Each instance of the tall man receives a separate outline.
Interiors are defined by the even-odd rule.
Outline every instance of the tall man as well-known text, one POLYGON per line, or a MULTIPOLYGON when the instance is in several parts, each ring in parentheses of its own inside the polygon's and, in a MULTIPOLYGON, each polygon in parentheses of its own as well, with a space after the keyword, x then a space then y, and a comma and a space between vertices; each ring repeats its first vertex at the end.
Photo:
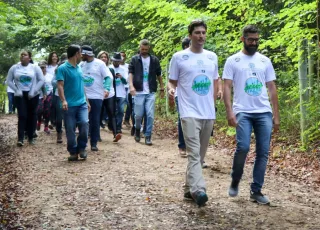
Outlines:
POLYGON ((228 193, 232 197, 238 196, 238 187, 242 176, 246 158, 250 147, 251 132, 253 127, 256 141, 256 157, 253 172, 253 181, 251 185, 250 199, 261 204, 269 204, 269 199, 261 193, 268 159, 268 155, 272 130, 272 125, 275 132, 278 131, 280 120, 279 116, 277 90, 274 81, 276 78, 274 69, 269 58, 257 52, 259 41, 259 35, 257 27, 253 25, 249 25, 244 27, 241 39, 243 43, 243 50, 237 53, 228 58, 225 64, 223 75, 224 83, 224 100, 227 113, 228 124, 236 128, 236 134, 237 146, 235 151, 231 176, 232 180, 228 193), (233 103, 233 109, 231 105, 231 91, 232 85, 234 90, 233 103), (271 99, 272 109, 271 108, 268 95, 267 88, 271 99), (272 119, 272 111, 273 109, 273 122, 272 119))
POLYGON ((56 75, 59 96, 62 103, 62 107, 64 111, 64 119, 66 126, 67 145, 67 149, 70 154, 68 160, 73 161, 78 160, 78 153, 81 159, 87 159, 86 147, 88 138, 88 111, 90 111, 90 105, 85 95, 83 79, 83 74, 80 67, 77 63, 79 63, 81 59, 81 48, 77 45, 70 45, 67 49, 67 53, 68 61, 58 67, 56 75), (77 140, 75 133, 76 125, 78 126, 79 132, 77 140))
POLYGON ((135 141, 140 143, 140 134, 141 122, 145 112, 147 117, 147 119, 143 122, 146 122, 145 139, 145 145, 152 145, 151 137, 152 133, 154 119, 155 101, 155 94, 157 91, 157 79, 160 84, 160 96, 163 97, 164 95, 164 88, 162 79, 161 74, 161 69, 160 64, 158 58, 154 56, 149 54, 150 44, 148 40, 145 39, 140 42, 139 54, 133 56, 129 65, 129 82, 130 92, 132 96, 135 96, 134 100, 135 124, 135 141))
MULTIPOLYGON (((125 86, 126 96, 126 103, 127 105, 125 113, 124 125, 129 128, 130 126, 130 119, 132 112, 132 96, 129 91, 129 86, 128 82, 125 86)), ((121 60, 120 66, 124 68, 127 72, 127 76, 129 76, 129 64, 126 63, 126 53, 123 51, 120 52, 120 53, 122 57, 122 62, 121 60)))
POLYGON ((110 91, 110 87, 112 83, 112 74, 103 61, 94 57, 93 48, 85 44, 82 48, 82 61, 80 64, 83 73, 83 77, 85 92, 89 101, 91 108, 89 115, 89 127, 91 150, 94 151, 98 151, 97 144, 100 137, 100 116, 102 104, 104 98, 108 97, 110 91))
POLYGON ((178 89, 179 109, 181 121, 186 147, 188 158, 188 164, 186 172, 186 179, 184 195, 185 199, 192 199, 200 206, 204 206, 208 199, 206 192, 206 187, 204 178, 202 174, 202 163, 206 153, 215 117, 215 106, 214 102, 217 94, 218 78, 218 59, 215 53, 203 49, 206 38, 207 25, 201 20, 196 20, 191 22, 188 28, 189 37, 191 40, 191 45, 188 49, 175 53, 172 58, 170 68, 169 93, 173 97, 177 86, 178 89))

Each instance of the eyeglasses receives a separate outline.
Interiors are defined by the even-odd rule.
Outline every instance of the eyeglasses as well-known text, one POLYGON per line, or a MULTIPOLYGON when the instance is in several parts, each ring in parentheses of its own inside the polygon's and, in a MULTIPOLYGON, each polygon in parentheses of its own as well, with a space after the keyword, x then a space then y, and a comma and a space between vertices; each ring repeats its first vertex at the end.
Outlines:
POLYGON ((254 42, 259 43, 259 40, 261 39, 257 38, 251 38, 245 37, 245 38, 249 43, 253 43, 254 42))

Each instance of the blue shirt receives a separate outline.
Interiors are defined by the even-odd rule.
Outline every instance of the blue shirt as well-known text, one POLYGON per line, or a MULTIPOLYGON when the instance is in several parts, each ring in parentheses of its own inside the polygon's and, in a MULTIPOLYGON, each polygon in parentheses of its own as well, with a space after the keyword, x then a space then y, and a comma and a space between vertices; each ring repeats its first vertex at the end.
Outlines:
POLYGON ((84 85, 82 77, 83 75, 81 68, 77 65, 76 68, 67 61, 65 63, 58 67, 56 75, 56 80, 59 81, 64 81, 64 94, 69 107, 79 106, 85 103, 86 103, 86 99, 84 91, 84 85))

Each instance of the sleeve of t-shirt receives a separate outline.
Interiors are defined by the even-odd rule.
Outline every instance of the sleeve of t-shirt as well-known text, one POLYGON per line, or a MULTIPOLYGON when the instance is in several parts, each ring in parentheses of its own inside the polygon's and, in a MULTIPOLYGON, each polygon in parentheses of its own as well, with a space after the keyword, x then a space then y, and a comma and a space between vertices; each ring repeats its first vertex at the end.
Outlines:
POLYGON ((176 55, 174 55, 171 60, 170 62, 169 69, 169 79, 174 80, 178 80, 179 72, 177 60, 176 55))
POLYGON ((276 80, 275 70, 274 69, 272 64, 270 60, 268 60, 267 66, 265 74, 266 82, 268 82, 276 80))
POLYGON ((104 80, 105 77, 111 77, 109 78, 113 77, 110 75, 112 75, 108 67, 103 63, 101 63, 100 68, 101 76, 104 80))
POLYGON ((56 79, 58 81, 64 81, 65 80, 64 77, 62 68, 61 67, 63 66, 61 66, 57 68, 56 79))
POLYGON ((229 57, 226 62, 224 67, 223 74, 222 78, 224 79, 233 80, 234 72, 233 74, 233 69, 232 65, 231 60, 229 57))

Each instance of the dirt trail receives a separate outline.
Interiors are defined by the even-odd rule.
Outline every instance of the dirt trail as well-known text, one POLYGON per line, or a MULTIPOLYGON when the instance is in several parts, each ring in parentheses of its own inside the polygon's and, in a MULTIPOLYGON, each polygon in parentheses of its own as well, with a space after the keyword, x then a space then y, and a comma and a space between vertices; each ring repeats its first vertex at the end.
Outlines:
POLYGON ((227 196, 227 191, 230 181, 229 173, 232 159, 228 154, 229 149, 218 149, 211 146, 208 151, 206 161, 210 168, 203 170, 206 180, 209 199, 206 207, 199 208, 194 204, 182 200, 182 188, 187 160, 179 157, 177 153, 176 140, 153 138, 154 145, 150 147, 139 143, 135 143, 128 130, 124 130, 124 135, 119 143, 112 143, 112 137, 109 132, 101 130, 103 142, 99 144, 99 152, 90 152, 87 161, 67 162, 66 141, 61 145, 56 145, 55 132, 50 135, 41 132, 35 146, 26 145, 22 148, 13 148, 17 153, 17 160, 10 165, 18 172, 18 189, 21 194, 17 202, 20 215, 20 223, 16 223, 26 229, 205 229, 320 229, 320 197, 320 193, 305 185, 287 182, 285 178, 267 174, 264 192, 272 199, 272 206, 261 206, 249 201, 249 185, 251 177, 251 164, 246 167, 246 173, 240 187, 240 196, 232 199, 227 196))

